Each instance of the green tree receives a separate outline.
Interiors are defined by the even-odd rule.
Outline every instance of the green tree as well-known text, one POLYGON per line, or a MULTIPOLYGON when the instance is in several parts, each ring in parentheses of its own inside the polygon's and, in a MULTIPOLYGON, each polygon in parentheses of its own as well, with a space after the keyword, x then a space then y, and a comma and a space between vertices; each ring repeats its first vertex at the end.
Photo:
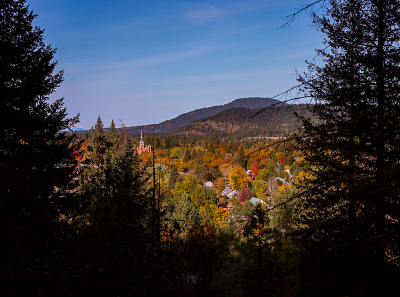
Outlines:
POLYGON ((215 134, 212 134, 209 139, 208 142, 208 143, 214 145, 212 146, 217 146, 221 143, 220 142, 218 138, 215 134))
POLYGON ((296 228, 294 213, 294 205, 292 199, 291 199, 295 193, 294 187, 290 185, 283 185, 274 190, 271 196, 272 204, 272 210, 269 214, 270 218, 270 226, 278 230, 282 235, 289 234, 296 228))
MULTIPOLYGON (((317 51, 323 62, 323 67, 309 62, 309 73, 299 77, 303 94, 313 99, 315 104, 310 108, 319 121, 303 120, 304 134, 310 136, 299 142, 301 146, 308 153, 306 160, 311 164, 312 177, 305 186, 308 191, 306 199, 299 199, 302 222, 307 224, 308 230, 312 230, 313 248, 319 247, 319 252, 331 246, 332 255, 347 260, 336 262, 334 267, 341 271, 345 270, 346 274, 335 274, 339 278, 334 282, 344 284, 334 288, 337 294, 350 295, 356 292, 364 294, 369 290, 364 286, 360 289, 357 285, 362 278, 365 283, 374 279, 364 273, 366 263, 373 265, 376 278, 384 279, 387 263, 385 251, 389 246, 396 245, 393 240, 398 240, 399 233, 391 222, 400 217, 398 192, 399 182, 395 176, 398 172, 399 152, 398 139, 400 128, 398 117, 400 113, 397 85, 400 77, 400 58, 393 53, 398 52, 400 37, 396 29, 400 24, 400 5, 398 1, 382 0, 353 0, 341 1, 333 0, 327 2, 325 13, 321 18, 314 14, 314 21, 325 36, 326 49, 317 51)), ((374 291, 373 295, 381 294, 389 287, 380 283, 376 287, 384 291, 374 291)))
POLYGON ((191 152, 190 157, 192 160, 196 159, 197 155, 197 151, 195 147, 194 147, 191 152))
POLYGON ((183 191, 189 194, 193 193, 196 187, 196 186, 199 182, 199 180, 197 178, 190 174, 188 174, 182 182, 179 182, 175 184, 175 191, 179 191, 181 192, 183 191))
POLYGON ((174 159, 179 158, 180 158, 180 157, 182 153, 182 149, 179 147, 174 147, 170 149, 170 157, 174 159))
POLYGON ((240 166, 244 169, 246 169, 246 157, 244 151, 242 147, 240 147, 238 151, 237 164, 240 166))
POLYGON ((167 149, 171 149, 176 145, 176 141, 175 137, 171 135, 167 135, 165 139, 166 150, 167 149))
POLYGON ((112 120, 110 126, 109 134, 110 142, 115 146, 116 146, 118 137, 118 135, 114 120, 112 120))
POLYGON ((2 228, 0 249, 3 251, 0 257, 2 272, 3 293, 10 294, 13 290, 16 294, 25 288, 30 295, 36 289, 43 289, 46 270, 39 268, 51 264, 51 250, 58 249, 57 245, 63 238, 63 234, 69 234, 69 225, 59 217, 69 218, 74 215, 74 197, 70 192, 69 186, 76 163, 71 155, 75 147, 69 147, 75 135, 62 131, 75 125, 78 121, 78 117, 68 118, 62 98, 51 102, 49 97, 61 83, 63 79, 63 71, 55 72, 57 62, 53 60, 56 50, 44 43, 43 30, 32 24, 36 16, 29 9, 24 1, 5 0, 0 3, 0 138, 0 220, 2 228), (34 276, 24 274, 26 268, 36 272, 34 276))
MULTIPOLYGON (((264 168, 262 167, 260 168, 267 169, 271 171, 271 172, 275 172, 276 166, 276 160, 269 158, 265 159, 267 160, 263 160, 263 162, 264 168)), ((273 155, 274 158, 275 156, 274 154, 270 154, 273 155)))
POLYGON ((253 191, 256 195, 256 197, 261 198, 265 198, 265 197, 267 193, 267 187, 268 189, 267 182, 264 180, 257 180, 252 183, 252 187, 253 191))
POLYGON ((196 164, 194 168, 196 176, 200 177, 198 178, 200 179, 204 179, 208 180, 209 175, 208 172, 209 172, 207 168, 203 163, 198 163, 200 164, 196 164))
POLYGON ((86 166, 82 167, 81 172, 78 177, 78 185, 74 192, 80 197, 80 212, 76 219, 77 223, 81 223, 76 230, 78 237, 71 246, 74 263, 85 263, 86 268, 78 266, 75 270, 80 276, 76 283, 72 283, 73 290, 90 294, 103 295, 112 295, 114 291, 122 295, 134 291, 142 290, 143 286, 154 287, 154 282, 146 285, 142 280, 140 285, 131 283, 128 285, 124 279, 129 278, 141 278, 134 271, 141 266, 143 261, 149 262, 155 257, 149 250, 151 239, 155 237, 150 224, 154 221, 150 206, 151 199, 148 191, 145 187, 145 176, 141 169, 138 156, 132 154, 129 144, 123 147, 121 143, 117 152, 111 148, 107 148, 104 154, 104 161, 102 165, 97 165, 90 157, 86 166), (97 282, 104 277, 108 282, 97 282), (77 248, 84 245, 85 249, 77 248))
POLYGON ((208 146, 207 151, 212 152, 210 153, 215 153, 215 148, 213 144, 211 143, 209 143, 208 146))
POLYGON ((189 161, 190 157, 190 153, 188 149, 185 149, 184 154, 183 162, 185 162, 185 163, 189 161))
POLYGON ((174 188, 176 183, 178 182, 179 178, 179 173, 177 167, 174 165, 173 165, 170 170, 168 178, 168 187, 169 189, 173 189, 174 188))
POLYGON ((100 166, 104 164, 106 156, 107 149, 113 144, 109 140, 108 135, 104 131, 103 127, 103 123, 99 115, 94 128, 91 132, 91 138, 90 145, 88 148, 91 152, 91 160, 94 165, 100 166))
POLYGON ((273 178, 273 173, 268 169, 261 169, 261 171, 260 169, 256 178, 256 180, 262 180, 267 182, 272 176, 273 178))
POLYGON ((198 205, 192 202, 187 193, 183 191, 176 191, 173 198, 166 201, 163 205, 164 212, 166 213, 165 216, 168 228, 172 228, 175 222, 179 223, 179 228, 181 232, 186 232, 192 227, 197 225, 199 221, 198 205))
POLYGON ((115 161, 114 177, 115 191, 113 195, 114 213, 113 212, 114 231, 119 239, 123 244, 135 242, 137 247, 139 241, 143 244, 145 236, 149 234, 148 226, 148 222, 150 207, 150 194, 145 188, 143 181, 143 173, 139 165, 139 159, 137 155, 133 156, 128 146, 123 152, 119 154, 115 161))
POLYGON ((197 203, 200 205, 202 205, 206 203, 215 205, 217 202, 216 198, 216 194, 213 190, 204 188, 199 184, 197 184, 196 188, 193 193, 191 197, 192 197, 192 201, 197 203))
MULTIPOLYGON (((169 175, 169 171, 168 166, 163 163, 159 162, 158 162, 156 163, 155 164, 155 184, 156 182, 158 188, 160 188, 162 192, 163 192, 167 191, 170 184, 169 181, 170 176, 169 175)), ((147 173, 149 177, 150 175, 149 183, 153 184, 152 183, 153 177, 153 168, 152 166, 147 168, 147 173)))
POLYGON ((294 160, 293 156, 294 152, 293 149, 293 145, 292 143, 288 143, 284 150, 283 162, 285 166, 286 165, 287 165, 291 166, 293 164, 294 160))

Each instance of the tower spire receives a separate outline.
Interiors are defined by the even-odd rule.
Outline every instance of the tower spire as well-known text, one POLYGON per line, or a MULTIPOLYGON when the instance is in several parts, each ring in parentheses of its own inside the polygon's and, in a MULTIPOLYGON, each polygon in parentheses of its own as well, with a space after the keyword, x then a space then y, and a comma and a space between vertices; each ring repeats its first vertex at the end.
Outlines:
POLYGON ((142 129, 141 131, 140 144, 144 144, 142 132, 142 129))

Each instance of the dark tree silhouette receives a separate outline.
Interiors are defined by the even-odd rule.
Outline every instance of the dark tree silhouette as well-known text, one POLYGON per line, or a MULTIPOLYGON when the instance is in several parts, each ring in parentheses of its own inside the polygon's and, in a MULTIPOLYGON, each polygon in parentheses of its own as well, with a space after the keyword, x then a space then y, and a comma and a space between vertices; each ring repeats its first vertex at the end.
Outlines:
MULTIPOLYGON (((309 73, 299 77, 303 93, 315 101, 312 110, 318 121, 304 120, 304 132, 307 137, 300 140, 301 147, 309 153, 307 159, 312 166, 312 178, 306 186, 308 190, 306 198, 300 200, 302 220, 309 227, 311 240, 321 255, 341 257, 340 261, 333 260, 330 267, 340 267, 341 272, 335 274, 336 282, 343 285, 334 287, 335 280, 330 285, 336 294, 347 294, 362 290, 366 295, 373 279, 384 276, 390 256, 387 251, 397 245, 399 235, 398 228, 399 210, 398 185, 398 165, 400 158, 399 144, 400 126, 398 120, 400 113, 399 97, 400 61, 398 54, 400 37, 398 33, 400 18, 400 5, 398 1, 380 0, 327 1, 326 14, 321 17, 314 15, 314 23, 324 32, 327 49, 317 51, 323 62, 323 67, 309 62, 309 73)), ((393 287, 380 284, 378 294, 384 292, 383 288, 393 287)))
POLYGON ((12 284, 25 278, 27 285, 32 274, 26 271, 36 270, 37 276, 45 272, 43 258, 59 238, 66 236, 67 230, 60 217, 61 213, 68 216, 70 207, 73 200, 67 188, 74 167, 72 153, 75 148, 70 146, 73 135, 59 131, 70 127, 77 123, 78 117, 67 118, 67 113, 63 105, 63 99, 58 99, 51 103, 49 97, 63 80, 63 71, 54 73, 56 63, 53 59, 56 50, 43 42, 43 30, 32 25, 35 16, 22 1, 5 0, 0 2, 0 175, 0 220, 2 228, 1 257, 2 276, 9 276, 9 285, 15 289, 24 289, 12 284))

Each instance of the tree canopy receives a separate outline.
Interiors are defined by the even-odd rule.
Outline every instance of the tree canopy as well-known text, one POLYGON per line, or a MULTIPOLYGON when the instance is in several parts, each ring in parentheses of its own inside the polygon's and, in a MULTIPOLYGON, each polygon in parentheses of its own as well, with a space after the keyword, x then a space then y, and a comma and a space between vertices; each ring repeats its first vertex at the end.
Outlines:
MULTIPOLYGON (((304 129, 299 142, 302 149, 308 152, 306 160, 310 165, 310 177, 301 187, 305 187, 307 194, 304 199, 299 199, 301 222, 306 224, 314 247, 319 246, 319 252, 329 247, 332 256, 342 255, 346 260, 334 267, 341 270, 345 268, 347 274, 337 275, 339 283, 344 285, 336 288, 338 294, 349 294, 360 289, 350 275, 366 280, 364 265, 367 260, 374 268, 375 277, 388 271, 388 260, 386 250, 398 241, 397 223, 400 214, 398 210, 399 198, 397 173, 400 155, 398 143, 400 132, 398 118, 400 114, 398 89, 400 60, 397 54, 399 50, 399 27, 400 5, 397 1, 377 0, 351 0, 341 1, 326 1, 325 12, 321 17, 314 13, 313 21, 325 36, 326 49, 317 51, 318 56, 322 59, 322 67, 313 61, 308 64, 309 72, 298 77, 304 96, 311 98, 315 103, 311 109, 318 121, 307 119, 303 121, 304 129)), ((384 287, 380 282, 380 288, 384 287)))

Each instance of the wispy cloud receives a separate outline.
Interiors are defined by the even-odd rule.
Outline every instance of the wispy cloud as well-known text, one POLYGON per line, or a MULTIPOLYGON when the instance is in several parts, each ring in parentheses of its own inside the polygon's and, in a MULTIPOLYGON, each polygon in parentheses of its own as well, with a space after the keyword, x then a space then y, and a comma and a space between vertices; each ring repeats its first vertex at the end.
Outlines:
POLYGON ((132 62, 135 66, 144 67, 162 64, 174 62, 201 55, 209 52, 213 50, 210 48, 199 48, 201 49, 196 49, 184 51, 177 52, 163 55, 148 57, 145 58, 132 61, 132 62))
POLYGON ((267 1, 266 3, 257 1, 248 1, 242 2, 244 1, 234 1, 223 7, 217 7, 210 5, 203 5, 199 7, 189 10, 184 13, 185 17, 191 22, 200 25, 226 18, 255 11, 266 8, 272 5, 267 1))
POLYGON ((236 84, 234 83, 240 84, 247 81, 263 81, 272 80, 278 77, 283 77, 289 75, 293 72, 293 67, 282 67, 278 70, 274 69, 273 70, 257 71, 230 73, 212 74, 206 75, 194 75, 182 77, 183 76, 175 76, 165 80, 159 83, 159 85, 174 86, 179 85, 183 86, 188 85, 194 85, 206 83, 224 84, 225 83, 229 85, 236 84))
POLYGON ((193 76, 179 77, 174 77, 170 79, 163 82, 163 84, 168 85, 177 85, 194 84, 208 82, 218 82, 235 81, 249 79, 266 75, 266 72, 252 72, 250 73, 245 73, 223 74, 216 74, 193 76))
POLYGON ((189 21, 194 23, 197 24, 203 24, 220 19, 225 17, 226 15, 223 10, 222 10, 210 5, 208 5, 198 9, 192 10, 185 12, 185 15, 189 21))
POLYGON ((120 71, 124 69, 140 68, 147 67, 155 66, 163 64, 171 63, 187 59, 209 53, 217 48, 196 48, 198 49, 193 49, 164 54, 145 57, 136 59, 120 61, 104 62, 106 61, 98 61, 82 63, 72 63, 66 64, 65 69, 70 73, 92 72, 94 69, 96 72, 103 71, 109 71, 113 69, 117 69, 120 71))

